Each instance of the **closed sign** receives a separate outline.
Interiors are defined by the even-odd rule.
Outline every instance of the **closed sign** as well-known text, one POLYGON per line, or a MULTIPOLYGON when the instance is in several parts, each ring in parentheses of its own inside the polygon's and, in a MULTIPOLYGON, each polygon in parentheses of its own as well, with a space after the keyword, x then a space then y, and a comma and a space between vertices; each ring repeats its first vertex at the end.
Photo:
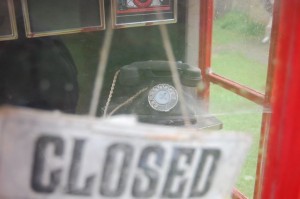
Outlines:
POLYGON ((236 178, 250 144, 250 139, 240 134, 214 133, 201 133, 181 128, 171 128, 134 123, 126 125, 126 118, 121 121, 98 120, 87 117, 73 116, 63 114, 30 110, 26 109, 2 108, 0 112, 0 198, 11 199, 24 198, 28 199, 87 198, 121 198, 125 199, 138 198, 224 198, 230 195, 236 178))

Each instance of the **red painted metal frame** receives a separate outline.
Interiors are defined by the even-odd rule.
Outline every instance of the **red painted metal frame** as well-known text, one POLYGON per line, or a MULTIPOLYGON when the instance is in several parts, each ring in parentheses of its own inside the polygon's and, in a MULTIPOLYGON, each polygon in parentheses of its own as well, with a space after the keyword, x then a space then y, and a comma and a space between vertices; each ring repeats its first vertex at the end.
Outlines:
POLYGON ((272 116, 270 126, 270 132, 267 143, 267 149, 263 175, 262 191, 260 195, 262 199, 295 199, 300 198, 300 116, 299 112, 300 108, 300 57, 300 11, 300 0, 280 0, 278 5, 279 9, 279 16, 277 45, 273 62, 276 69, 274 72, 274 82, 271 94, 272 98, 271 100, 272 116))
POLYGON ((202 71, 204 86, 204 90, 199 95, 208 102, 209 98, 209 94, 210 82, 220 85, 220 86, 250 100, 260 105, 264 105, 264 95, 261 93, 255 90, 243 85, 216 74, 211 73, 211 58, 212 40, 213 18, 213 0, 201 0, 200 9, 200 27, 201 33, 200 31, 199 58, 199 66, 202 71))
POLYGON ((204 85, 204 89, 199 94, 203 100, 204 99, 207 103, 209 100, 209 94, 210 82, 208 76, 208 71, 210 71, 211 59, 212 38, 213 14, 213 0, 200 0, 200 22, 199 41, 199 66, 202 72, 203 81, 204 85))
POLYGON ((237 94, 254 102, 258 104, 259 105, 263 105, 264 103, 264 94, 261 93, 255 90, 228 79, 217 74, 213 73, 210 73, 206 76, 208 76, 209 81, 218 85, 228 90, 237 94))
MULTIPOLYGON (((271 110, 271 102, 272 93, 275 68, 275 62, 272 60, 275 60, 275 55, 277 47, 278 41, 279 14, 280 9, 278 0, 274 0, 273 17, 273 25, 272 29, 270 46, 268 68, 267 78, 266 85, 266 89, 264 105, 265 110, 271 110)), ((261 194, 263 186, 263 179, 265 159, 265 154, 267 150, 267 143, 269 135, 270 124, 271 116, 271 111, 265 111, 263 114, 262 121, 259 148, 261 152, 258 155, 257 165, 256 172, 256 179, 254 193, 254 198, 257 199, 261 198, 261 194)))
MULTIPOLYGON (((268 72, 266 86, 266 91, 265 95, 250 88, 228 79, 217 74, 212 73, 210 68, 211 64, 212 27, 213 13, 213 0, 202 0, 201 4, 200 23, 201 32, 200 35, 200 44, 199 65, 203 72, 205 87, 205 89, 202 95, 208 102, 209 98, 209 86, 210 82, 217 84, 230 91, 235 93, 256 103, 264 106, 265 110, 271 110, 271 96, 274 95, 273 83, 273 79, 275 71, 275 64, 278 62, 274 62, 278 47, 277 45, 280 40, 278 40, 278 34, 281 30, 278 28, 280 23, 279 18, 280 8, 283 9, 278 0, 275 1, 272 34, 272 39, 270 49, 268 72)), ((267 146, 268 141, 271 117, 270 111, 268 111, 263 113, 260 143, 260 153, 258 154, 258 158, 254 198, 259 199, 267 199, 266 194, 271 194, 270 190, 266 190, 266 184, 273 184, 269 186, 273 186, 274 182, 265 176, 267 176, 269 172, 265 172, 268 166, 268 160, 273 156, 270 156, 270 149, 266 155, 263 154, 269 148, 270 142, 267 146), (267 163, 265 165, 265 159, 267 163)), ((242 199, 247 198, 235 188, 232 198, 235 199, 242 199)), ((272 145, 275 151, 277 146, 272 145)), ((285 198, 283 195, 277 198, 285 198)), ((280 80, 275 83, 280 84, 280 80)), ((290 20, 286 18, 285 22, 290 20)), ((271 163, 269 166, 273 168, 271 163)), ((299 15, 297 19, 300 19, 299 15)))
MULTIPOLYGON (((210 73, 211 61, 212 37, 214 4, 213 0, 200 0, 200 31, 199 39, 199 66, 202 72, 203 81, 204 85, 204 89, 198 94, 207 102, 209 101, 209 97, 210 81, 217 83, 230 90, 234 89, 236 91, 244 89, 246 93, 251 93, 249 89, 243 86, 237 84, 229 88, 232 82, 225 80, 225 78, 214 78, 217 76, 210 73)), ((234 189, 232 195, 232 199, 246 199, 246 197, 236 189, 234 189)), ((256 95, 257 99, 261 102, 261 96, 256 93, 252 95, 256 95)), ((239 93, 244 93, 242 92, 236 92, 239 93)))
POLYGON ((234 189, 232 195, 232 199, 246 199, 248 198, 241 193, 241 192, 236 189, 234 189))
MULTIPOLYGON (((200 44, 199 65, 203 72, 206 87, 202 95, 208 100, 209 96, 209 83, 212 82, 217 84, 246 98, 259 104, 263 104, 265 108, 272 110, 272 115, 268 112, 263 114, 261 139, 260 144, 260 149, 263 153, 258 154, 257 177, 255 192, 255 199, 281 199, 285 198, 289 199, 300 198, 300 120, 300 116, 298 112, 300 109, 300 57, 300 0, 279 0, 275 1, 274 21, 270 53, 266 95, 265 96, 250 89, 218 75, 210 73, 211 46, 213 7, 213 0, 201 0, 201 11, 200 26, 201 30, 200 39, 200 44)), ((232 198, 237 199, 247 198, 238 191, 234 189, 232 198)))

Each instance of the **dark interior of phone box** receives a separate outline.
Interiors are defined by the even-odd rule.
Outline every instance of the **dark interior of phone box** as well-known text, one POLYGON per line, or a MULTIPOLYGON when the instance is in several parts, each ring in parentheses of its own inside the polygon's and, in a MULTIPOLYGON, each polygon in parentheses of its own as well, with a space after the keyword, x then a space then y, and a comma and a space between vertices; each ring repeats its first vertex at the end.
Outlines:
MULTIPOLYGON (((97 114, 101 115, 108 95, 115 72, 122 66, 138 61, 159 60, 167 60, 166 52, 163 45, 159 25, 146 26, 117 29, 113 29, 113 37, 108 59, 103 88, 97 114)), ((70 52, 76 66, 78 72, 79 98, 76 111, 79 115, 88 113, 92 95, 99 59, 99 55, 103 42, 105 34, 107 30, 101 30, 103 31, 87 32, 52 36, 40 37, 46 40, 50 37, 55 37, 62 41, 70 52)), ((186 1, 178 1, 178 18, 177 23, 166 24, 176 61, 185 61, 185 53, 186 11, 186 1)), ((25 31, 21 5, 19 0, 14 0, 18 24, 18 29, 19 39, 32 40, 31 38, 25 39, 24 33, 25 31)), ((111 1, 105 1, 105 15, 106 27, 111 26, 108 22, 110 11, 111 1)), ((53 18, 47 18, 49 21, 48 26, 51 26, 53 20, 57 20, 56 13, 49 8, 49 12, 52 12, 53 18)), ((75 18, 76 13, 74 10, 78 9, 79 2, 74 8, 65 9, 75 18)), ((55 8, 54 4, 51 0, 49 7, 55 8)), ((28 2, 35 2, 41 4, 37 1, 33 0, 28 2)), ((33 4, 29 6, 35 6, 33 4)))
MULTIPOLYGON (((158 60, 167 60, 166 53, 163 44, 159 26, 150 26, 146 27, 139 27, 120 29, 115 29, 113 35, 112 45, 110 50, 104 82, 104 88, 101 95, 102 97, 99 106, 99 114, 101 114, 101 109, 104 105, 115 73, 120 67, 137 61, 158 60)), ((99 51, 102 46, 105 33, 105 29, 104 31, 96 32, 73 34, 61 36, 70 50, 78 69, 78 76, 80 92, 79 104, 77 109, 79 113, 86 113, 88 110, 90 101, 98 63, 99 59, 99 51)), ((185 7, 184 3, 179 3, 178 22, 174 24, 167 25, 173 49, 173 51, 177 61, 184 61, 185 57, 185 7)), ((107 12, 109 6, 106 1, 105 7, 107 12)), ((105 25, 109 26, 112 24, 107 24, 105 25)))

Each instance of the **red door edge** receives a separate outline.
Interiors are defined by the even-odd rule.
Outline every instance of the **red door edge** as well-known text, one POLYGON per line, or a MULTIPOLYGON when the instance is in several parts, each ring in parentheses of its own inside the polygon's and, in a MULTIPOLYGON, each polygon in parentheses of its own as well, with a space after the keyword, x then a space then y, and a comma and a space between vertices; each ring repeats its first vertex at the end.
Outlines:
POLYGON ((263 167, 263 175, 260 198, 265 199, 285 199, 294 198, 296 199, 300 197, 300 120, 299 112, 300 108, 300 77, 299 79, 300 70, 300 0, 280 0, 278 3, 279 14, 278 12, 278 35, 275 42, 277 43, 273 60, 275 69, 274 72, 274 81, 271 93, 271 103, 272 113, 270 125, 270 130, 267 142, 267 145, 263 167))
MULTIPOLYGON (((275 69, 275 65, 273 61, 275 57, 275 54, 277 47, 279 20, 279 13, 280 9, 278 0, 275 0, 274 3, 272 28, 270 45, 269 54, 268 68, 266 84, 266 88, 264 106, 265 109, 271 110, 271 92, 273 88, 274 73, 275 69)), ((263 114, 261 128, 261 132, 259 145, 259 149, 260 153, 258 155, 256 173, 256 178, 254 193, 254 199, 260 199, 261 191, 262 191, 263 173, 264 173, 263 166, 265 162, 265 157, 267 149, 267 142, 269 134, 271 116, 271 112, 264 112, 263 114)))

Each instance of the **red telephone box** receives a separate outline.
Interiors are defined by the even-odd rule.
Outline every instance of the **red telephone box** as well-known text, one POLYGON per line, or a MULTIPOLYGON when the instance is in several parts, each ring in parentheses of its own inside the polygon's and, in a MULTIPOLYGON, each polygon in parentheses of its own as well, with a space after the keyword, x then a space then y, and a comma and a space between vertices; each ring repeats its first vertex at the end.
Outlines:
MULTIPOLYGON (((221 128, 222 124, 217 118, 225 115, 233 125, 231 130, 243 131, 242 126, 248 122, 248 117, 239 117, 245 110, 241 104, 230 101, 239 97, 255 104, 257 116, 255 120, 260 132, 256 137, 251 158, 257 160, 257 164, 244 165, 252 168, 250 172, 246 172, 244 181, 254 185, 245 194, 239 183, 233 191, 232 198, 239 199, 248 197, 253 192, 254 199, 283 198, 299 198, 300 171, 298 158, 299 154, 298 143, 299 118, 297 112, 300 80, 297 76, 300 72, 300 62, 298 58, 300 51, 300 2, 296 0, 275 0, 273 11, 273 23, 265 83, 265 89, 260 89, 220 73, 214 61, 214 38, 219 37, 214 33, 215 15, 214 11, 217 1, 211 0, 188 1, 172 0, 113 0, 109 1, 99 0, 82 1, 56 0, 2 0, 0 4, 0 104, 6 103, 50 110, 57 109, 70 113, 96 115, 105 115, 109 110, 111 115, 125 106, 123 113, 136 108, 132 102, 138 99, 139 114, 147 113, 147 119, 168 118, 164 124, 182 125, 197 122, 194 103, 189 108, 186 114, 182 113, 184 119, 178 119, 179 106, 176 111, 169 111, 177 106, 178 98, 176 88, 165 83, 166 78, 171 83, 172 76, 165 62, 151 61, 156 60, 176 61, 175 65, 180 73, 187 99, 198 97, 201 101, 196 106, 204 110, 205 126, 221 128), (223 99, 225 105, 232 103, 237 107, 227 112, 214 112, 214 100, 217 95, 221 96, 218 102, 223 99), (234 95, 229 101, 216 88, 226 90, 234 95), (148 106, 146 97, 141 98, 146 90, 153 88, 148 106), (147 79, 160 81, 160 86, 143 82, 147 79), (116 105, 109 109, 110 100, 118 98, 116 105), (156 99, 154 94, 160 93, 163 97, 156 99), (255 177, 247 175, 253 171, 257 172, 255 177), (190 65, 196 65, 201 71, 193 69, 190 65), (140 79, 140 71, 147 75, 140 79), (141 70, 137 65, 147 65, 141 70), (141 107, 145 107, 144 100, 148 107, 141 111, 141 107), (158 107, 159 101, 166 106, 158 107), (202 83, 198 84, 199 79, 202 74, 202 83), (103 91, 99 97, 98 89, 103 91), (188 68, 182 62, 189 63, 188 68), (155 63, 156 67, 148 66, 155 63), (170 99, 163 96, 170 95, 170 99), (134 86, 135 90, 129 90, 134 86), (231 117, 236 113, 237 117, 231 117), (156 111, 160 111, 156 116, 156 111)), ((244 66, 239 57, 233 55, 230 59, 241 66, 234 69, 236 73, 244 66)), ((254 73, 241 73, 240 77, 251 75, 252 82, 256 82, 254 73)), ((232 20, 220 26, 232 28, 232 20)), ((227 123, 225 118, 223 125, 226 129, 227 123)), ((235 1, 227 0, 231 5, 235 1)), ((237 49, 247 51, 252 49, 237 49)))

